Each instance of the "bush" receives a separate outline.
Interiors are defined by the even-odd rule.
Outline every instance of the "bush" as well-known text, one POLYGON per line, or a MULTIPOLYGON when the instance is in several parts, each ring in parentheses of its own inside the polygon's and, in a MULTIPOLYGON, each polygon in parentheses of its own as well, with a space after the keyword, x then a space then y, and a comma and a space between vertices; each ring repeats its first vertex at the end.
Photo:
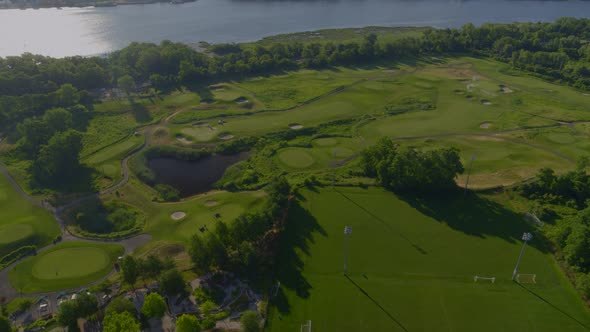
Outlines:
POLYGON ((159 194, 161 200, 166 201, 178 201, 180 198, 180 191, 175 188, 169 185, 163 184, 159 184, 154 187, 154 188, 159 194))
POLYGON ((36 252, 37 248, 36 246, 32 245, 28 246, 24 246, 17 249, 13 251, 1 258, 0 259, 0 268, 2 268, 9 265, 23 257, 24 257, 33 253, 36 252))

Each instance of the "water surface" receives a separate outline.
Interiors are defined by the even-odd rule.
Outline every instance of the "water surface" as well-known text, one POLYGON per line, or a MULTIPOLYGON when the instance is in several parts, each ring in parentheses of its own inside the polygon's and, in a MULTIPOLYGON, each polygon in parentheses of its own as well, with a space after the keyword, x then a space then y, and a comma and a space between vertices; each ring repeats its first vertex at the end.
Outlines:
POLYGON ((214 42, 238 42, 251 41, 275 34, 331 28, 374 26, 415 26, 458 27, 468 22, 478 25, 485 22, 508 23, 518 21, 551 21, 563 16, 590 17, 590 1, 508 1, 486 0, 464 1, 435 0, 411 1, 403 0, 279 1, 199 0, 192 3, 174 5, 166 3, 98 8, 83 8, 8 10, 0 10, 0 56, 17 55, 25 51, 60 57, 64 56, 104 54, 123 47, 134 41, 157 43, 165 39, 190 43, 201 41, 214 42))
POLYGON ((156 182, 170 185, 179 190, 182 197, 186 197, 211 190, 216 182, 221 178, 228 167, 248 157, 247 151, 239 154, 225 156, 221 155, 208 156, 196 161, 188 161, 171 158, 154 158, 149 161, 149 166, 156 174, 156 182))

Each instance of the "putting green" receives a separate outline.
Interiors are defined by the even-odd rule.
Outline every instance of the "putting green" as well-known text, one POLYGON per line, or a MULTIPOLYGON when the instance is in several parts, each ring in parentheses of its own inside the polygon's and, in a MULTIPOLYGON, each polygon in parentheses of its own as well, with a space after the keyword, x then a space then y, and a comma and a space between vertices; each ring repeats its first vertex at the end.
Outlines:
POLYGON ((337 144, 338 142, 336 138, 333 138, 330 137, 326 138, 319 138, 314 140, 313 143, 318 146, 333 146, 337 144))
POLYGON ((198 126, 192 126, 187 128, 183 128, 180 132, 191 137, 197 141, 207 141, 211 140, 218 134, 216 130, 212 129, 206 125, 202 125, 198 126))
POLYGON ((11 224, 4 227, 0 228, 0 244, 5 244, 15 242, 23 239, 33 234, 34 231, 32 226, 28 224, 11 224))
POLYGON ((314 158, 308 152, 303 149, 293 148, 285 149, 280 152, 278 156, 279 160, 289 167, 298 168, 306 168, 314 164, 314 158))
POLYGON ((13 287, 23 293, 40 293, 84 286, 105 276, 112 270, 113 264, 118 257, 124 254, 124 249, 121 245, 72 241, 61 243, 24 260, 9 271, 9 280, 13 287))
POLYGON ((51 252, 41 257, 32 267, 32 273, 34 277, 42 280, 47 279, 51 280, 56 279, 74 278, 89 275, 97 272, 108 266, 110 262, 108 255, 103 249, 94 247, 81 247, 79 248, 67 248, 51 252))

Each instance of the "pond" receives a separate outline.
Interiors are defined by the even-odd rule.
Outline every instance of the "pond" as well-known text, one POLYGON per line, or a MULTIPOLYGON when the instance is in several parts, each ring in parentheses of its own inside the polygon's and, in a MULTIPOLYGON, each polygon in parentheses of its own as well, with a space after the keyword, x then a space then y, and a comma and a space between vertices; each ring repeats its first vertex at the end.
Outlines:
POLYGON ((179 190, 182 197, 185 197, 205 192, 213 189, 213 185, 221 178, 228 167, 238 162, 247 158, 249 154, 245 152, 233 155, 218 155, 208 156, 196 161, 188 161, 171 158, 154 158, 149 161, 149 167, 156 173, 156 182, 172 186, 179 190))

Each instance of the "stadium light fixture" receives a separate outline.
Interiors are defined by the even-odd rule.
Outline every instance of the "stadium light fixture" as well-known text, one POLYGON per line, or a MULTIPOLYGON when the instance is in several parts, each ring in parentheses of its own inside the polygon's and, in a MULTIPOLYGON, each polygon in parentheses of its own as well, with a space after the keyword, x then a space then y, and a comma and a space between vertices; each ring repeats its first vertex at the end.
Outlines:
POLYGON ((514 280, 517 274, 518 268, 525 249, 527 243, 533 239, 533 235, 531 233, 525 232, 522 236, 522 240, 524 241, 523 246, 521 250, 515 267, 513 272, 512 279, 513 280, 514 280))
POLYGON ((345 276, 347 272, 347 266, 348 246, 348 241, 349 237, 352 232, 352 230, 351 226, 346 226, 344 227, 345 243, 344 262, 344 267, 343 269, 344 271, 345 276))

